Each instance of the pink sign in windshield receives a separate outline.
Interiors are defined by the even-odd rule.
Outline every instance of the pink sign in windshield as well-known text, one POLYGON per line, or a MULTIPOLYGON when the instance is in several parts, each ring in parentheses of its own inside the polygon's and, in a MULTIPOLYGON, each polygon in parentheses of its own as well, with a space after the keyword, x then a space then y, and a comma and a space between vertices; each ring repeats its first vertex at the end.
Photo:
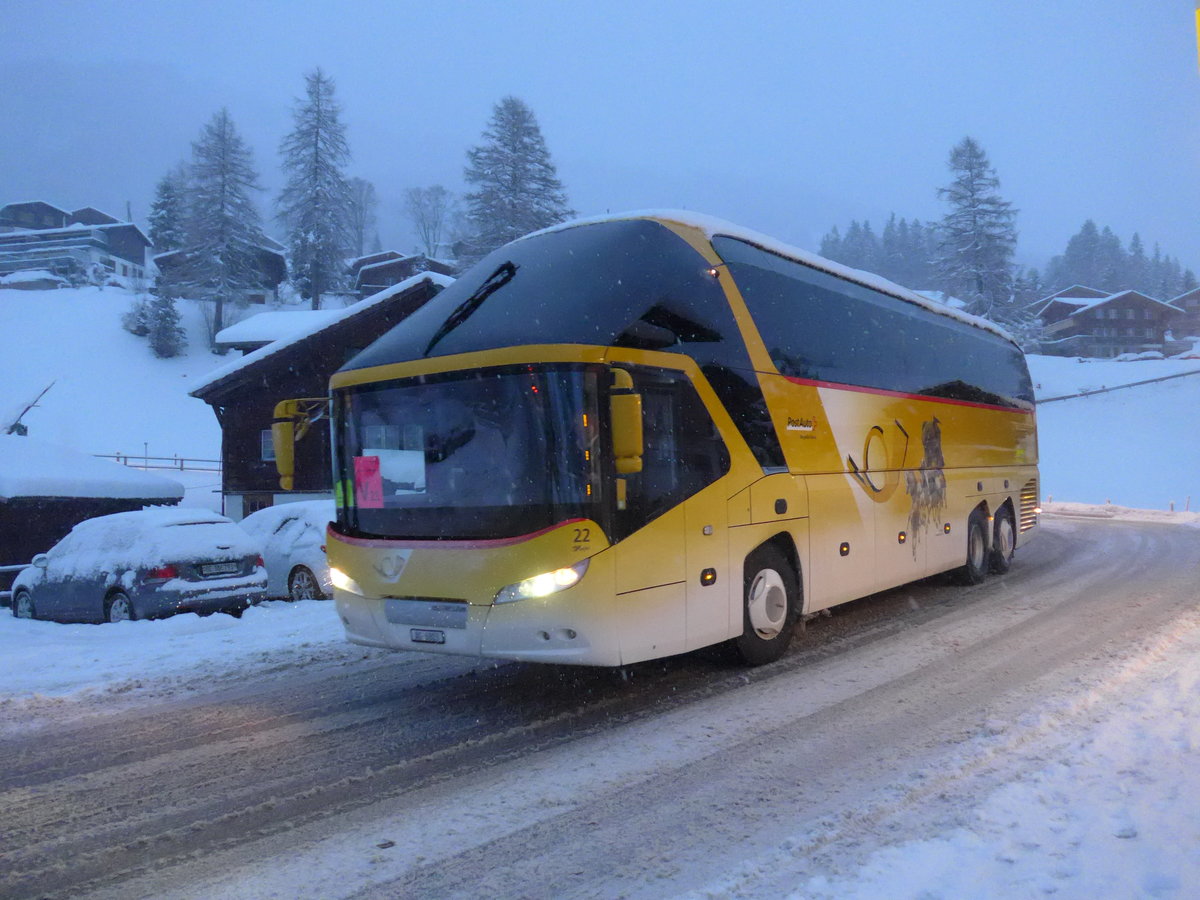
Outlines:
POLYGON ((356 505, 360 508, 384 508, 380 460, 379 456, 358 456, 353 458, 355 481, 355 497, 356 505))

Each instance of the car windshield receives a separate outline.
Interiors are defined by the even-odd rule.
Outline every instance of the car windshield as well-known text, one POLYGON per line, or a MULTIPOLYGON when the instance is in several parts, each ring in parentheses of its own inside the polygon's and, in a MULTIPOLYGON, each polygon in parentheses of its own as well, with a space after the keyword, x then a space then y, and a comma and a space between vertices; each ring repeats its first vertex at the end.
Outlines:
POLYGON ((600 518, 601 496, 598 444, 597 393, 602 367, 572 366, 522 366, 490 369, 447 376, 404 379, 336 392, 335 400, 340 406, 336 453, 339 527, 350 534, 410 539, 492 539, 527 534, 572 518, 600 518))

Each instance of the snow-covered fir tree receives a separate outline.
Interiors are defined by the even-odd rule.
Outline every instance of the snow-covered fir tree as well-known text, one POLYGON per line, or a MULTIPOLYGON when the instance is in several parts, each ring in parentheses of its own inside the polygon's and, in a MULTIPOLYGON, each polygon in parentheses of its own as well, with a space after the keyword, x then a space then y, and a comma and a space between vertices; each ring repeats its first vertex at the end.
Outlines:
POLYGON ((350 195, 348 222, 350 246, 348 251, 356 258, 364 255, 371 244, 378 241, 377 222, 377 211, 378 203, 376 191, 372 182, 358 177, 351 177, 347 182, 350 195))
POLYGON ((261 277, 256 258, 263 239, 260 213, 251 198, 252 191, 260 190, 250 151, 236 130, 227 109, 221 109, 203 129, 200 139, 193 144, 193 156, 190 168, 183 262, 171 270, 167 294, 212 301, 214 305, 211 332, 213 338, 224 326, 224 310, 227 303, 243 303, 246 291, 258 285, 261 277))
POLYGON ((522 100, 508 95, 496 104, 480 145, 470 148, 464 177, 473 190, 466 195, 468 225, 472 233, 462 258, 465 263, 472 262, 494 249, 527 233, 562 222, 573 214, 533 112, 522 100))
POLYGON ((982 147, 972 137, 966 137, 952 149, 948 163, 954 177, 949 187, 938 188, 938 196, 949 203, 950 208, 940 223, 939 256, 937 262, 940 287, 967 302, 969 311, 1002 321, 1012 309, 1013 256, 1016 246, 1015 209, 998 194, 999 180, 982 147))
POLYGON ((280 151, 286 183, 277 201, 278 215, 286 226, 293 280, 303 297, 310 298, 313 309, 319 309, 322 292, 338 287, 343 280, 344 258, 351 245, 350 230, 351 191, 344 170, 350 155, 345 129, 340 119, 340 108, 334 97, 335 83, 318 68, 306 76, 306 98, 295 103, 294 128, 282 141, 280 151))
POLYGON ((148 304, 147 313, 148 340, 152 351, 157 358, 169 358, 179 355, 186 344, 186 335, 180 320, 180 316, 174 299, 169 296, 160 296, 152 299, 148 304))
POLYGON ((182 249, 185 238, 186 205, 188 188, 186 166, 181 164, 163 176, 157 184, 148 219, 148 236, 157 254, 182 249))

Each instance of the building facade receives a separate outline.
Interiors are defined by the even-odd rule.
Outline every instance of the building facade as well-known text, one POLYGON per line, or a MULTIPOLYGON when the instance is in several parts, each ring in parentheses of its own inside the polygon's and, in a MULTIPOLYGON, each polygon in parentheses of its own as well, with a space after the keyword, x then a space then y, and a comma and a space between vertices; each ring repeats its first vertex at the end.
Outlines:
POLYGON ((0 208, 0 277, 26 272, 47 272, 70 283, 114 283, 131 287, 147 278, 151 243, 135 224, 121 221, 92 207, 86 207, 70 212, 41 201, 8 204, 0 208))

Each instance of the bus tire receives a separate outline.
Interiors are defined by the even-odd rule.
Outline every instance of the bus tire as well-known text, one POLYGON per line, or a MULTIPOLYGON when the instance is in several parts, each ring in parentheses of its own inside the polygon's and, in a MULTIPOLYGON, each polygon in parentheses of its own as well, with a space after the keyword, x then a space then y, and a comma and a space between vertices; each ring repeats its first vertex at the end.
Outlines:
POLYGON ((990 571, 995 574, 1003 574, 1009 571, 1015 550, 1015 538, 1016 532, 1011 509, 1005 506, 995 515, 994 530, 990 560, 990 571))
POLYGON ((982 582, 987 575, 989 560, 987 537, 986 520, 982 510, 977 509, 969 516, 967 528, 967 545, 966 562, 958 571, 959 579, 963 584, 973 585, 982 582))
POLYGON ((744 568, 743 632, 734 642, 734 649, 742 662, 751 666, 763 665, 777 660, 784 654, 791 640, 797 605, 796 573, 787 558, 778 548, 768 545, 760 548, 747 557, 744 568))

